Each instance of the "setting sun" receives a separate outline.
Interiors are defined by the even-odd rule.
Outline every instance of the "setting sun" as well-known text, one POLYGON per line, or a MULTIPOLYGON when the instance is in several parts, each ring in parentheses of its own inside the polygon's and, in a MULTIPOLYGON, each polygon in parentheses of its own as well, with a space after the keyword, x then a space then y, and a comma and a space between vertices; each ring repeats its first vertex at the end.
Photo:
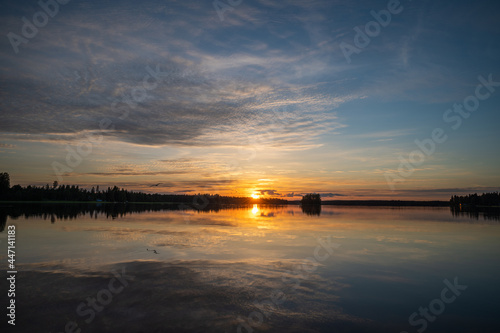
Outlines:
POLYGON ((259 194, 258 194, 255 193, 250 196, 254 199, 259 199, 260 198, 259 194))

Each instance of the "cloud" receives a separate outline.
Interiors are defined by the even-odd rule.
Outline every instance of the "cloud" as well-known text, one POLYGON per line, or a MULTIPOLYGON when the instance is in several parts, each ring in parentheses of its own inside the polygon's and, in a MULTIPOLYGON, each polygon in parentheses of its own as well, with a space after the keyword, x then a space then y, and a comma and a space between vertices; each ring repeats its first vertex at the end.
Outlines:
POLYGON ((393 191, 389 189, 373 188, 364 188, 354 189, 342 194, 335 194, 338 196, 347 196, 353 199, 360 198, 370 198, 370 200, 440 200, 448 200, 453 195, 463 195, 467 194, 492 192, 499 191, 500 187, 487 187, 478 186, 476 187, 452 188, 418 189, 400 189, 393 191))
POLYGON ((276 191, 278 190, 269 189, 267 190, 257 190, 259 191, 261 195, 277 196, 281 196, 281 194, 276 191))
MULTIPOLYGON (((112 124, 111 129, 99 132, 108 139, 143 145, 172 145, 195 146, 247 145, 252 142, 268 145, 305 145, 314 141, 318 136, 343 126, 336 122, 335 115, 328 113, 327 104, 334 105, 334 100, 299 91, 288 90, 284 93, 263 83, 250 83, 230 78, 218 79, 195 72, 187 74, 188 68, 181 64, 160 65, 161 71, 168 72, 169 78, 153 91, 147 92, 137 104, 132 96, 141 86, 141 80, 135 81, 131 76, 147 75, 147 66, 155 68, 155 64, 143 62, 142 73, 138 63, 128 63, 114 68, 121 74, 117 81, 108 80, 94 83, 94 87, 81 93, 70 88, 57 89, 50 79, 33 78, 21 80, 7 79, 2 83, 10 88, 10 93, 0 101, 3 107, 5 121, 0 124, 0 131, 25 135, 42 136, 49 140, 78 139, 86 131, 98 132, 102 119, 108 119, 112 124), (47 98, 42 99, 30 97, 29 91, 20 87, 31 86, 47 98), (133 72, 129 77, 131 67, 133 72)), ((112 68, 103 68, 103 75, 111 75, 112 68)), ((340 98, 336 103, 342 103, 340 98)))
POLYGON ((178 171, 152 171, 150 172, 95 172, 85 173, 85 175, 98 176, 110 177, 121 176, 152 176, 167 175, 184 174, 188 172, 178 171))
MULTIPOLYGON (((447 108, 472 93, 479 75, 486 75, 497 68, 499 48, 493 41, 499 30, 494 1, 474 5, 421 2, 409 3, 400 15, 347 64, 339 46, 342 41, 353 43, 354 28, 372 20, 370 10, 379 10, 371 2, 264 0, 245 2, 224 14, 225 19, 221 22, 211 2, 143 1, 124 0, 119 4, 107 1, 72 2, 60 8, 60 12, 15 54, 7 38, 0 39, 0 141, 24 148, 17 150, 2 145, 0 149, 11 158, 10 165, 19 164, 18 157, 33 161, 29 148, 35 147, 44 158, 64 160, 64 144, 74 145, 89 134, 102 135, 108 146, 95 149, 82 166, 93 172, 81 177, 104 177, 149 176, 151 184, 166 181, 155 178, 190 172, 200 177, 228 174, 222 160, 212 156, 219 150, 225 150, 225 159, 238 148, 251 149, 279 154, 296 153, 300 165, 290 165, 284 173, 291 174, 303 166, 305 170, 331 170, 331 176, 346 179, 351 171, 357 173, 356 184, 374 184, 373 175, 378 168, 383 173, 391 160, 425 130, 444 125, 440 117, 447 108), (155 168, 140 165, 141 170, 109 170, 100 166, 128 157, 112 155, 101 164, 93 159, 116 147, 118 151, 133 151, 129 164, 148 159, 155 168), (109 119, 112 128, 101 129, 99 123, 109 119), (468 23, 467 34, 463 34, 463 16, 468 23), (197 156, 183 161, 178 156, 197 156), (307 157, 300 150, 309 150, 307 157), (171 173, 159 174, 163 169, 171 173)), ((0 31, 4 36, 10 31, 21 33, 22 17, 31 18, 39 8, 36 3, 6 1, 0 13, 0 31)), ((482 151, 494 151, 492 140, 479 139, 497 134, 492 126, 498 118, 493 99, 482 105, 477 120, 483 135, 474 135, 459 149, 474 152, 469 146, 492 147, 482 151)), ((455 138, 432 158, 455 163, 458 150, 455 138)), ((240 178, 261 161, 254 160, 229 176, 240 178)), ((298 184, 282 193, 307 189, 311 184, 298 184)), ((34 178, 43 171, 23 163, 34 178)), ((441 174, 428 170, 434 178, 426 182, 432 186, 441 174)), ((463 184, 486 184, 481 180, 463 180, 463 184)), ((315 189, 330 190, 326 184, 315 189)), ((278 171, 271 164, 269 170, 278 171)))
MULTIPOLYGON (((154 2, 141 3, 139 11, 134 2, 126 2, 110 16, 103 15, 104 7, 89 2, 82 11, 69 6, 32 41, 21 50, 22 56, 13 56, 9 50, 10 45, 3 45, 0 59, 16 70, 0 69, 0 83, 6 90, 0 99, 0 110, 3 120, 0 124, 0 133, 16 135, 18 140, 77 140, 86 132, 99 132, 99 121, 109 118, 113 128, 101 132, 105 139, 150 146, 238 146, 256 144, 264 146, 300 149, 315 147, 320 136, 343 126, 332 110, 356 96, 327 92, 324 87, 303 83, 307 76, 313 75, 310 66, 315 62, 315 72, 323 71, 324 58, 299 53, 302 46, 288 43, 281 48, 271 46, 273 38, 262 40, 255 51, 256 39, 243 38, 237 50, 227 38, 228 33, 210 4, 198 5, 171 3, 162 5, 154 2), (161 82, 148 81, 155 88, 144 91, 144 77, 152 73, 147 67, 161 71, 161 82), (202 46, 199 41, 206 37, 215 47, 202 46), (194 21, 203 23, 203 28, 185 23, 194 21)), ((231 11, 229 20, 246 20, 270 30, 265 20, 255 18, 267 12, 262 8, 250 6, 244 10, 231 11)), ((237 26, 243 36, 254 29, 245 24, 237 26)), ((9 18, 9 30, 16 26, 15 17, 4 14, 9 18)), ((303 29, 294 25, 296 19, 286 23, 288 29, 303 29)))
POLYGON ((346 196, 345 194, 333 193, 320 193, 320 196, 323 197, 327 198, 328 197, 339 197, 346 196))
POLYGON ((203 172, 207 170, 211 170, 215 172, 221 170, 226 170, 228 165, 219 160, 213 161, 207 159, 199 158, 183 157, 181 158, 175 158, 164 160, 158 160, 160 168, 168 167, 169 169, 176 170, 180 172, 203 172))

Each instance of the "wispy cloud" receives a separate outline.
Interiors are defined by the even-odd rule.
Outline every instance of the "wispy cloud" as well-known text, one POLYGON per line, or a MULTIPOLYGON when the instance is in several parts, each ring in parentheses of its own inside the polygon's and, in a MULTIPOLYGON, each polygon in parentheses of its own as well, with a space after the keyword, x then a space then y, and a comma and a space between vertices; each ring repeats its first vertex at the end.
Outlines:
MULTIPOLYGON (((118 3, 91 1, 69 3, 16 54, 6 37, 0 42, 0 148, 11 166, 30 159, 28 146, 53 159, 64 160, 66 144, 74 146, 91 134, 102 135, 106 144, 95 148, 80 169, 67 175, 77 180, 112 178, 118 182, 148 187, 162 181, 166 190, 193 191, 190 183, 196 176, 204 181, 217 180, 223 176, 240 180, 242 186, 269 189, 286 196, 307 191, 307 186, 338 180, 346 184, 374 184, 373 176, 396 166, 398 155, 414 149, 413 140, 429 134, 435 126, 442 126, 442 112, 473 92, 479 74, 497 73, 500 49, 493 41, 499 29, 496 15, 498 4, 486 1, 475 3, 407 2, 403 13, 392 20, 351 63, 347 64, 339 47, 341 41, 353 43, 354 29, 373 20, 369 11, 383 9, 372 2, 265 0, 246 2, 227 12, 221 22, 211 2, 169 1, 126 1, 118 3), (286 189, 275 183, 258 185, 252 179, 271 178, 281 174, 291 187, 286 189), (316 174, 295 188, 289 179, 298 177, 299 170, 311 170, 316 174), (162 79, 144 92, 144 78, 157 68, 162 79), (102 130, 98 124, 104 119, 110 120, 112 127, 102 130), (239 149, 252 151, 243 157, 237 153, 239 149)), ((471 133, 464 145, 469 160, 499 161, 491 156, 475 156, 478 145, 492 151, 498 117, 493 98, 471 117, 470 128, 460 134, 462 138, 471 133)), ((462 144, 453 143, 451 138, 432 158, 433 165, 422 166, 429 187, 446 186, 452 182, 433 184, 441 176, 457 177, 457 173, 443 171, 461 154, 462 144)), ((38 8, 35 2, 5 2, 0 13, 0 33, 20 32, 23 16, 31 17, 38 8)), ((344 194, 323 183, 321 193, 344 194)), ((204 183, 204 189, 217 188, 204 183)), ((491 170, 489 179, 497 179, 491 170)))

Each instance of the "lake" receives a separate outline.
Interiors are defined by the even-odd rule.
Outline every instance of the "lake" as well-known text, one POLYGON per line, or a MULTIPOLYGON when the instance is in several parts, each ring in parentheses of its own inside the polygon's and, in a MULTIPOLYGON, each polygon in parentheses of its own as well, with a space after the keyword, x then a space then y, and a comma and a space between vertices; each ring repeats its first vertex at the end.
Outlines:
MULTIPOLYGON (((498 318, 500 242, 499 216, 478 214, 455 214, 448 208, 405 208, 322 206, 320 210, 305 211, 294 205, 275 207, 259 205, 199 211, 163 205, 25 204, 2 204, 0 218, 2 225, 0 258, 7 272, 7 235, 9 226, 14 225, 16 241, 15 332, 372 332, 500 332, 498 318)), ((10 287, 4 278, 1 285, 3 295, 10 287)), ((8 326, 4 315, 2 326, 8 326)))

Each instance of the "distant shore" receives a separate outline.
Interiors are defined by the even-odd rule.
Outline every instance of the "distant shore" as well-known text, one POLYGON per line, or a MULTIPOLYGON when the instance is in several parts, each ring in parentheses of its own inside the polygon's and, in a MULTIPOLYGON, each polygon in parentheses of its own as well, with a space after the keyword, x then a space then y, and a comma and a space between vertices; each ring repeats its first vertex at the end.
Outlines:
POLYGON ((437 207, 449 207, 451 202, 447 201, 436 201, 438 200, 430 201, 420 201, 398 200, 332 200, 330 201, 322 201, 322 205, 335 205, 358 206, 414 206, 437 207))
MULTIPOLYGON (((344 206, 399 207, 454 207, 460 210, 481 209, 499 209, 500 206, 477 205, 473 206, 464 205, 461 207, 452 206, 449 201, 441 201, 437 200, 429 201, 401 200, 327 200, 321 202, 320 206, 344 206)), ((15 200, 10 201, 6 200, 1 200, 0 205, 11 204, 84 204, 127 205, 131 204, 148 205, 161 205, 184 206, 189 207, 193 206, 193 202, 170 202, 166 201, 150 202, 122 202, 100 201, 72 201, 56 200, 26 201, 15 200)), ((259 198, 252 201, 254 202, 240 203, 210 203, 206 206, 216 207, 229 206, 250 206, 254 204, 272 206, 301 205, 301 201, 290 201, 278 203, 260 202, 259 198)))

